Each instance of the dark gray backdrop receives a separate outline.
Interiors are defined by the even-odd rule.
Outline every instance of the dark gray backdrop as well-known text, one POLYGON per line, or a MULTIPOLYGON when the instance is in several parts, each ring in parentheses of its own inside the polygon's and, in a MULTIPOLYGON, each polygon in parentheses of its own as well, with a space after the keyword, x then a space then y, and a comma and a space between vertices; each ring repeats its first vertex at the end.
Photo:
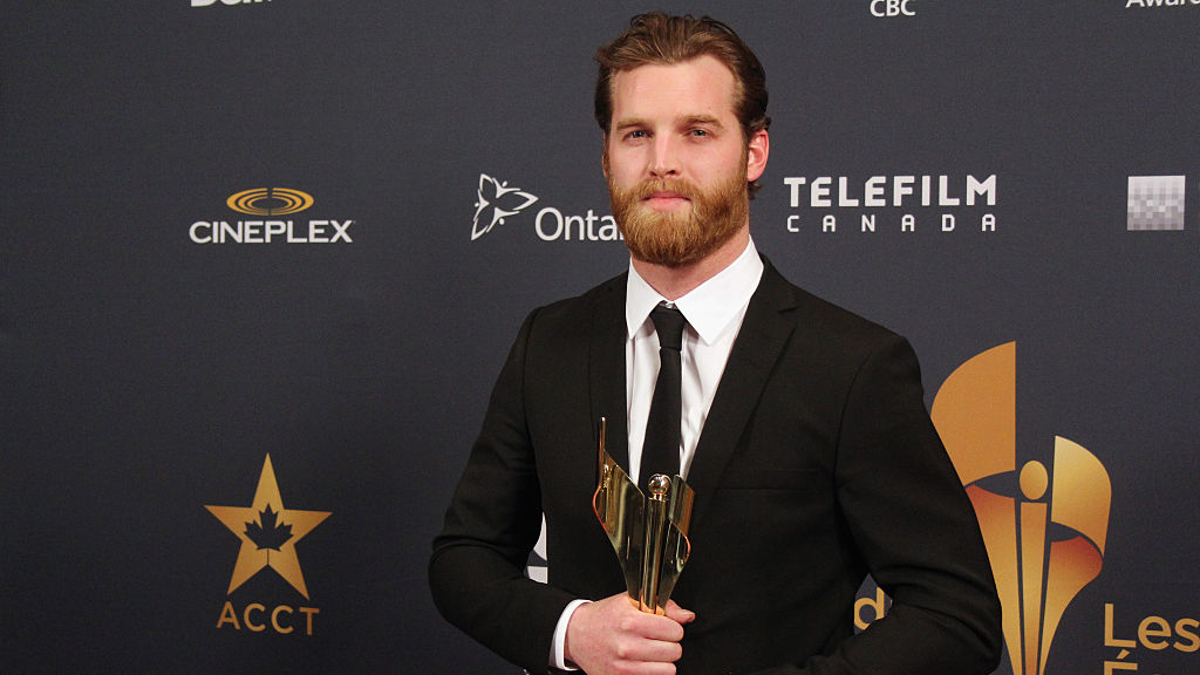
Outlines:
MULTIPOLYGON (((620 242, 538 237, 561 217, 609 214, 591 105, 593 50, 646 5, 635 3, 387 3, 362 0, 283 0, 191 7, 193 1, 71 3, 9 0, 0 11, 0 354, 1 541, 0 668, 7 672, 510 672, 508 667, 440 621, 424 582, 428 547, 480 419, 490 386, 522 317, 534 305, 579 292, 624 268, 620 242), (268 568, 226 595, 239 543, 204 505, 249 506, 267 453, 286 507, 333 513, 297 546, 309 599, 268 568), (225 205, 234 192, 282 186, 312 194, 313 207, 282 219, 351 221, 349 243, 195 243, 193 223, 252 220, 225 205), (247 605, 319 608, 311 636, 220 622, 227 601, 241 617, 247 605), (479 218, 538 199, 472 241, 480 190, 486 200, 479 218)), ((1078 441, 1102 461, 1113 485, 1104 571, 1071 604, 1059 628, 1046 673, 1103 672, 1105 660, 1165 675, 1195 671, 1200 559, 1196 513, 1198 253, 1200 5, 1100 0, 1057 2, 802 0, 789 2, 663 4, 670 10, 714 14, 735 26, 765 62, 772 98, 771 159, 753 215, 755 242, 791 280, 909 336, 922 357, 928 400, 957 365, 996 344, 1018 342, 1018 453, 1048 462, 1054 434, 1078 441), (966 177, 995 178, 995 204, 864 207, 864 186, 871 176, 946 176, 953 196, 963 197, 966 177), (1188 196, 1182 231, 1130 231, 1127 219, 1130 176, 1183 176, 1188 196), (845 177, 859 206, 792 204, 786 178, 845 177), (1161 650, 1140 643, 1127 654, 1106 640, 1105 605, 1113 607, 1114 639, 1134 639, 1143 617, 1161 616, 1173 627, 1161 650), (980 231, 984 214, 995 217, 995 231, 980 231)))

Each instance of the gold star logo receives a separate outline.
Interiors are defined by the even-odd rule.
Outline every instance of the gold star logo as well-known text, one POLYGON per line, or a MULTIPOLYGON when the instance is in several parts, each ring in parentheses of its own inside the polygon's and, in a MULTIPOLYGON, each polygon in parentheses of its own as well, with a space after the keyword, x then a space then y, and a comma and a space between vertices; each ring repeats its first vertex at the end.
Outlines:
POLYGON ((269 454, 267 454, 251 507, 204 506, 241 540, 241 546, 227 594, 231 593, 265 567, 271 567, 308 600, 308 593, 294 545, 329 516, 330 512, 291 510, 284 507, 269 454))

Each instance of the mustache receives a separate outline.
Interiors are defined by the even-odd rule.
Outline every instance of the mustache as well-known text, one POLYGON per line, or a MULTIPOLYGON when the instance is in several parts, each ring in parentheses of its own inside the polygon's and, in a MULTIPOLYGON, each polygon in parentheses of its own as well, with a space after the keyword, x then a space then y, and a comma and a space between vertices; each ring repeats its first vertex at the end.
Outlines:
POLYGON ((673 192, 687 199, 694 201, 700 193, 699 187, 684 179, 649 179, 641 182, 634 188, 634 196, 639 200, 648 198, 656 193, 665 192, 673 192))

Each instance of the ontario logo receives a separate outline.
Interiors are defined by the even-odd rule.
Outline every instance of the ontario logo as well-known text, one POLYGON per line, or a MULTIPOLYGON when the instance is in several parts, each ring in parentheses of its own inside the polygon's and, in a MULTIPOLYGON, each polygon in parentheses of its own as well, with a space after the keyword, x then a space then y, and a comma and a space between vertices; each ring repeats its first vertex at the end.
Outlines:
MULTIPOLYGON (((331 512, 285 509, 269 454, 265 460, 251 504, 247 507, 205 505, 207 509, 240 540, 240 546, 226 595, 230 596, 247 581, 269 568, 309 602, 309 594, 295 545, 311 532, 329 516, 331 512)), ((320 611, 317 607, 261 602, 236 603, 227 598, 222 608, 216 624, 217 629, 229 628, 240 631, 263 632, 270 628, 276 633, 285 634, 296 632, 311 636, 314 632, 315 617, 320 611)))
POLYGON ((840 231, 856 231, 875 234, 879 229, 909 233, 932 231, 942 233, 973 230, 988 233, 997 231, 997 174, 991 174, 979 179, 975 175, 953 176, 943 175, 876 175, 865 178, 848 176, 790 176, 782 178, 788 194, 788 205, 794 212, 787 217, 785 227, 788 232, 834 234, 840 231))
MULTIPOLYGON (((471 235, 471 240, 475 241, 524 211, 539 201, 538 197, 520 188, 510 187, 507 181, 502 181, 481 172, 479 177, 471 235)), ((598 216, 593 209, 588 209, 585 215, 568 215, 558 208, 547 206, 537 212, 533 224, 538 238, 543 241, 617 241, 622 239, 615 221, 611 215, 598 216)))
POLYGON ((507 182, 499 181, 481 172, 479 179, 471 237, 472 241, 488 233, 498 224, 504 224, 506 218, 517 214, 538 201, 537 197, 518 188, 508 186, 507 182))
POLYGON ((1083 446, 1060 436, 1054 439, 1052 468, 1032 459, 1019 464, 1016 437, 1016 342, 1010 342, 983 352, 961 365, 945 380, 934 401, 931 415, 977 514, 994 573, 1003 611, 1003 630, 1014 675, 1043 675, 1059 622, 1075 596, 1098 576, 1103 564, 1111 501, 1111 483, 1104 465, 1083 446))
POLYGON ((257 218, 234 220, 217 219, 196 221, 189 227, 189 236, 192 242, 199 244, 268 244, 275 243, 298 244, 311 244, 354 243, 348 231, 354 220, 318 219, 303 221, 281 218, 308 210, 317 202, 310 193, 290 188, 274 187, 249 189, 234 193, 225 200, 226 206, 233 211, 257 218))

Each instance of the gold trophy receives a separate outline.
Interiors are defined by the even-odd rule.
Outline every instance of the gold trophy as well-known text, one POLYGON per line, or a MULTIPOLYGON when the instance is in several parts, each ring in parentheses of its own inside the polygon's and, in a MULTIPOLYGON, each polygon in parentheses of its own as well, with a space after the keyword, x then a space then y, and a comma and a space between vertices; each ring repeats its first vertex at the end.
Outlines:
POLYGON ((648 499, 605 450, 606 418, 601 418, 599 424, 599 447, 598 484, 593 499, 594 510, 610 541, 623 568, 628 594, 642 612, 662 614, 690 553, 690 543, 687 536, 695 493, 680 476, 669 477, 663 474, 656 474, 648 481, 651 494, 648 499))

